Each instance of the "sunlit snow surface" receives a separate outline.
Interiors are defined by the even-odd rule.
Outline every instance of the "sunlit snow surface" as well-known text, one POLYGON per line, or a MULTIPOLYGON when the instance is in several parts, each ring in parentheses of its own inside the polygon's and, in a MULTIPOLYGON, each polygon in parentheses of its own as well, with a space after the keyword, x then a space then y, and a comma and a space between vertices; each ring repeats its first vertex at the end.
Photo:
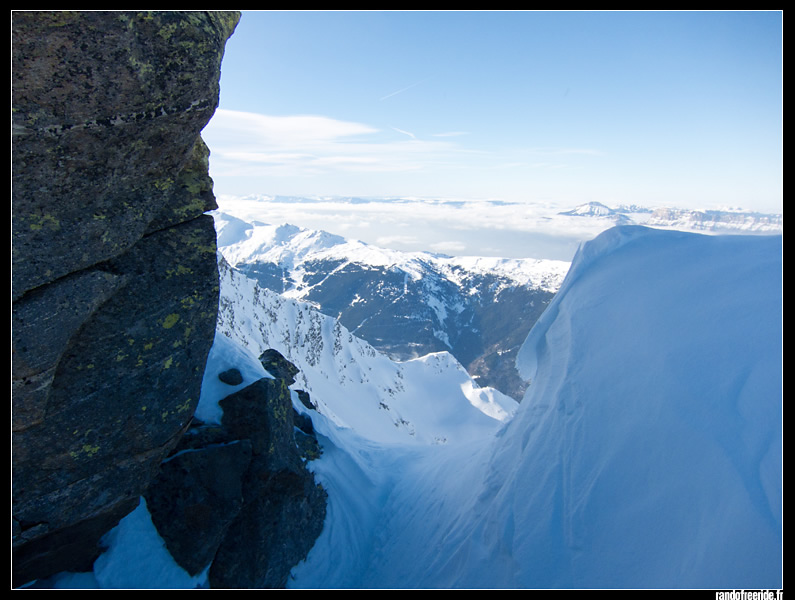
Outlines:
MULTIPOLYGON (((359 379, 369 373, 362 398, 371 398, 396 378, 400 365, 385 361, 354 343, 334 357, 324 353, 299 366, 320 412, 311 412, 324 454, 310 465, 330 495, 326 525, 308 558, 293 569, 291 588, 682 588, 757 589, 782 587, 782 237, 706 236, 633 226, 611 229, 581 248, 558 295, 530 334, 519 356, 519 370, 533 382, 513 418, 485 419, 462 373, 443 355, 424 360, 440 373, 434 385, 427 366, 409 367, 426 389, 413 405, 410 398, 424 390, 407 384, 406 370, 401 380, 412 393, 391 397, 390 412, 361 404, 361 411, 350 408, 359 379), (343 359, 348 369, 342 390, 332 374, 343 359), (405 415, 413 429, 388 422, 389 413, 405 415), (451 414, 458 405, 459 422, 423 418, 451 414), (440 401, 442 414, 422 402, 440 401)), ((144 587, 192 587, 206 582, 189 578, 163 556, 158 536, 148 536, 144 505, 107 536, 112 548, 95 564, 95 576, 64 576, 61 586, 144 587)), ((295 329, 295 323, 271 330, 244 308, 237 308, 237 329, 222 321, 207 371, 209 378, 232 363, 240 364, 247 378, 261 376, 256 360, 260 347, 295 329)), ((271 310, 270 317, 311 319, 305 307, 288 303, 271 310)), ((211 420, 219 390, 207 383, 200 408, 211 420)), ((232 278, 222 285, 222 294, 248 302, 244 283, 228 290, 232 278)), ((332 327, 315 316, 318 332, 332 327)), ((290 358, 301 364, 307 357, 297 351, 290 358)))

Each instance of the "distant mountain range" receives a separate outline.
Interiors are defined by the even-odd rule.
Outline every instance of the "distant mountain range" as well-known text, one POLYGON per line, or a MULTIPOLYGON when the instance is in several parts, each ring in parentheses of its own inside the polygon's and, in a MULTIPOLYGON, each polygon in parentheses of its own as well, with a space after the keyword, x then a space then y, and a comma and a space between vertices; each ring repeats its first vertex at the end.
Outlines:
MULTIPOLYGON (((404 252, 375 246, 322 231, 286 224, 268 224, 219 210, 215 215, 219 249, 229 264, 267 289, 293 299, 309 302, 322 313, 338 320, 345 328, 394 360, 403 361, 441 351, 449 351, 481 385, 494 388, 515 399, 521 399, 528 384, 516 374, 515 357, 518 348, 563 281, 571 263, 557 260, 454 257, 426 252, 404 252)), ((651 227, 715 233, 780 233, 783 229, 783 216, 737 211, 702 211, 668 208, 651 209, 628 204, 612 208, 597 202, 590 202, 556 214, 556 219, 585 219, 597 229, 638 224, 651 227)), ((295 204, 303 199, 291 197, 278 200, 295 204)), ((376 200, 345 199, 349 202, 371 202, 376 200)), ((394 202, 400 199, 385 199, 381 202, 394 202)))
POLYGON ((569 267, 569 262, 548 260, 454 257, 421 252, 409 253, 379 248, 321 231, 314 231, 291 225, 268 225, 257 222, 249 223, 219 211, 215 216, 220 250, 229 264, 264 287, 288 297, 311 303, 321 312, 336 319, 351 332, 394 359, 403 361, 441 351, 449 351, 482 386, 493 387, 516 399, 522 397, 527 384, 517 374, 514 364, 516 351, 561 284, 569 267))
POLYGON ((720 233, 783 233, 783 215, 731 210, 697 210, 673 208, 648 209, 634 205, 611 208, 599 202, 588 202, 568 211, 563 211, 558 214, 570 216, 604 218, 618 225, 641 224, 652 227, 720 233))

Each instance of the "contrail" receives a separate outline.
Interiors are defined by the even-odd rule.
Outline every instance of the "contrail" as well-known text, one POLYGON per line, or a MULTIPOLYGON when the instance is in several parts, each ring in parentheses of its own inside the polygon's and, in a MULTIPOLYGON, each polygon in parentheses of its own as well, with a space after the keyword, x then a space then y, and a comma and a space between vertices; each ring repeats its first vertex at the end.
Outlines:
POLYGON ((421 84, 431 78, 429 77, 403 88, 386 95, 380 98, 379 101, 382 101, 396 95, 406 91, 421 84))
POLYGON ((416 139, 416 137, 413 133, 403 130, 397 128, 393 126, 392 129, 398 132, 406 135, 412 138, 412 139, 416 139))

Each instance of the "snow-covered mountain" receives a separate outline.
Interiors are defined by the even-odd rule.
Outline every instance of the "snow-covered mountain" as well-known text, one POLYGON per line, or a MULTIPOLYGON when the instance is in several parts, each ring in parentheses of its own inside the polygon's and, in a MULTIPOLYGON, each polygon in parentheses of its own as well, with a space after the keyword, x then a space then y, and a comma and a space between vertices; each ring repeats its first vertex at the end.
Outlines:
MULTIPOLYGON (((708 236, 633 226, 610 229, 581 249, 558 293, 528 337, 519 355, 520 373, 533 382, 512 418, 509 401, 490 390, 478 390, 447 354, 397 365, 312 308, 262 289, 222 263, 222 316, 206 373, 199 415, 211 421, 215 410, 215 374, 235 364, 249 381, 263 374, 255 356, 264 346, 274 346, 300 365, 303 378, 293 386, 310 389, 316 410, 306 409, 296 397, 293 405, 311 418, 324 454, 310 465, 329 496, 325 529, 305 560, 292 570, 291 588, 649 588, 780 589, 783 584, 782 236, 708 236)), ((95 564, 95 575, 62 577, 60 586, 101 582, 102 587, 193 587, 203 581, 182 576, 157 539, 143 506, 122 521, 107 539, 110 548, 95 564)))
POLYGON ((728 232, 757 233, 783 233, 783 215, 774 215, 755 212, 720 210, 690 210, 670 208, 659 208, 652 212, 646 224, 650 226, 695 231, 723 233, 728 232))
POLYGON ((327 233, 284 224, 270 225, 256 221, 247 222, 226 212, 215 211, 219 249, 229 263, 264 287, 279 292, 286 297, 310 302, 322 312, 337 319, 351 331, 394 359, 404 360, 440 351, 450 351, 482 385, 494 387, 519 400, 526 385, 518 376, 514 367, 516 352, 535 321, 549 302, 565 276, 570 263, 552 260, 452 257, 424 252, 410 253, 384 249, 327 233))
POLYGON ((617 225, 626 224, 632 224, 632 219, 625 213, 628 211, 621 209, 613 209, 599 202, 588 202, 568 211, 564 211, 559 214, 564 215, 582 217, 594 217, 608 219, 617 225))
POLYGON ((622 206, 611 208, 599 202, 587 202, 572 209, 558 213, 565 216, 586 217, 607 222, 613 225, 623 225, 640 224, 650 227, 709 233, 753 233, 778 234, 783 232, 783 215, 777 215, 737 210, 696 210, 665 207, 653 209, 631 206, 622 206))

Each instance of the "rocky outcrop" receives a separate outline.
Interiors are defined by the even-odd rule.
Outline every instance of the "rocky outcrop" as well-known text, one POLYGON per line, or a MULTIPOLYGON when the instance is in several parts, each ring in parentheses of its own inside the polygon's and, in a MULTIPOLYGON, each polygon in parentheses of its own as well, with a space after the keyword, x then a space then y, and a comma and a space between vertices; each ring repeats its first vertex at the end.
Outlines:
POLYGON ((174 560, 192 576, 199 574, 211 563, 232 522, 237 518, 243 505, 243 480, 251 462, 251 440, 232 440, 227 431, 219 429, 213 443, 202 445, 199 440, 208 441, 202 434, 185 436, 178 452, 163 464, 157 477, 145 494, 147 506, 155 526, 174 560))
POLYGON ((259 356, 259 360, 265 370, 275 378, 285 380, 288 386, 295 383, 295 376, 299 371, 294 365, 285 359, 283 355, 274 349, 267 349, 259 356))
POLYGON ((304 460, 311 457, 303 456, 295 440, 302 433, 295 428, 295 414, 286 381, 278 379, 261 379, 250 386, 221 401, 224 414, 223 422, 235 438, 252 440, 252 459, 243 487, 245 502, 238 517, 232 524, 217 552, 209 573, 210 585, 215 588, 285 587, 291 569, 306 556, 322 529, 326 512, 326 493, 315 481, 313 475, 304 467, 304 460))
POLYGON ((309 417, 294 410, 287 380, 263 378, 221 400, 223 418, 219 427, 194 423, 162 468, 158 477, 146 493, 146 501, 153 521, 175 561, 194 577, 209 567, 209 581, 212 588, 280 588, 285 586, 291 569, 306 556, 322 529, 326 512, 326 493, 316 482, 304 463, 319 456, 319 449, 309 417))
POLYGON ((12 100, 13 104, 12 169, 12 236, 13 576, 15 585, 61 571, 88 569, 99 551, 97 542, 104 533, 135 506, 163 460, 187 428, 199 397, 202 372, 214 335, 218 298, 215 233, 211 217, 202 214, 215 206, 208 170, 208 150, 198 135, 217 107, 221 57, 240 15, 226 12, 115 12, 21 11, 12 13, 12 100))

